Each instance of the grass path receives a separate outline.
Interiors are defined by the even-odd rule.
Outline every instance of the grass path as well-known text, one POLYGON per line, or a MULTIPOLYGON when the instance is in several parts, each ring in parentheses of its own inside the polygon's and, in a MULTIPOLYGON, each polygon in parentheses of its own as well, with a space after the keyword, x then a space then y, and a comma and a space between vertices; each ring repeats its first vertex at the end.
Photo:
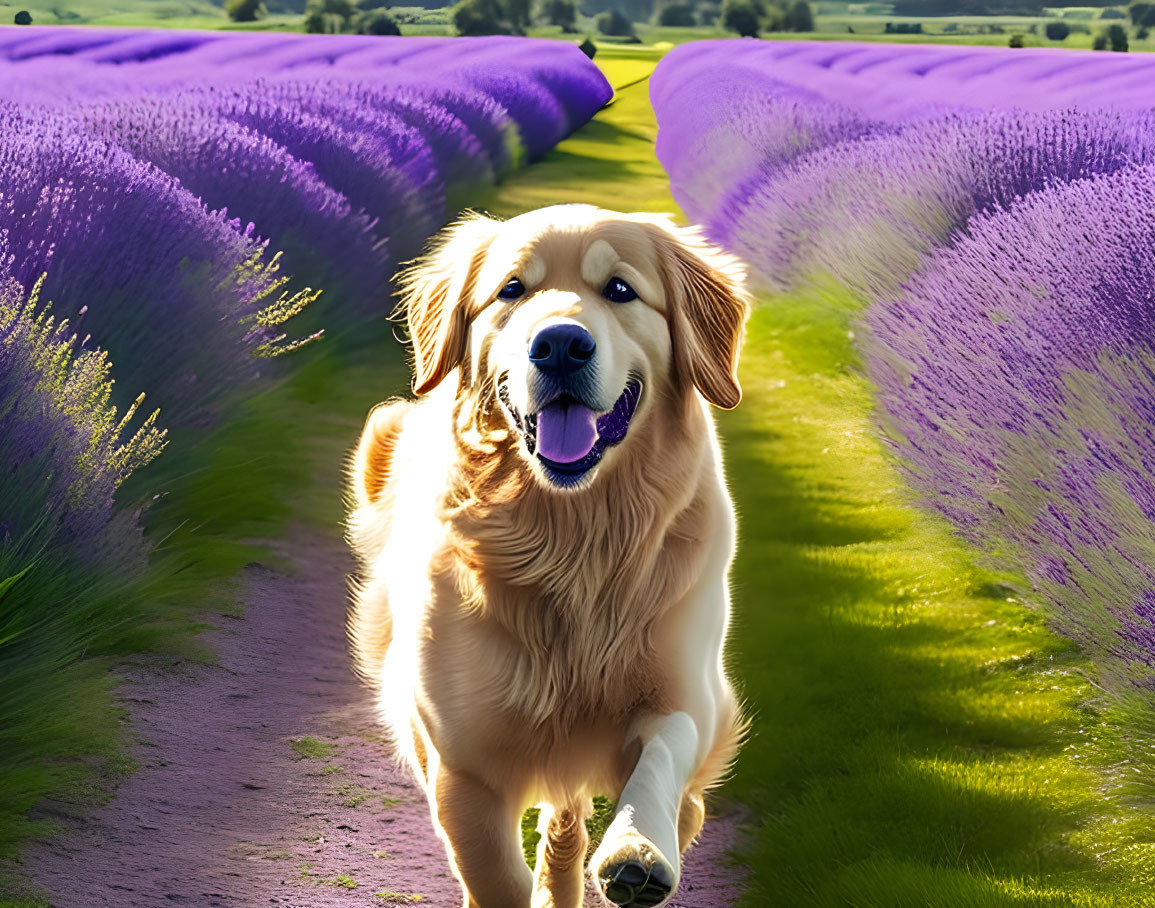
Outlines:
MULTIPOLYGON (((1097 702, 1093 668, 953 538, 942 524, 913 507, 871 431, 871 391, 859 373, 851 337, 857 305, 836 291, 816 289, 809 294, 763 299, 752 320, 741 367, 746 396, 737 411, 720 415, 731 481, 741 513, 734 665, 756 715, 755 730, 726 793, 746 803, 758 821, 740 855, 752 866, 750 906, 1130 906, 1155 905, 1155 826, 1148 811, 1129 799, 1120 730, 1106 705, 1097 702)), ((644 80, 624 89, 597 119, 532 168, 515 176, 476 206, 506 217, 540 205, 578 201, 626 210, 675 211, 664 172, 652 154, 656 128, 644 80)), ((597 58, 615 87, 633 83, 657 60, 646 50, 603 50, 597 58)))

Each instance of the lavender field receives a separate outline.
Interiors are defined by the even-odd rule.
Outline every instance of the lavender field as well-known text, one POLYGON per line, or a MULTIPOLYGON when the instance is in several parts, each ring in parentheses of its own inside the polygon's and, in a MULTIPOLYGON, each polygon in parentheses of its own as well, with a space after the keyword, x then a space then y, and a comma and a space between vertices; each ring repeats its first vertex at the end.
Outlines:
POLYGON ((1155 874, 1155 574, 1152 403, 1155 398, 1155 113, 1145 55, 737 40, 659 47, 601 45, 594 65, 568 42, 19 27, 0 34, 0 415, 0 905, 14 908, 256 904, 325 908, 461 901, 419 790, 396 771, 349 668, 343 629, 347 573, 340 494, 344 459, 372 404, 409 389, 404 347, 389 325, 392 274, 463 205, 507 216, 560 201, 685 214, 746 259, 761 288, 742 358, 743 405, 717 418, 740 519, 733 663, 753 720, 750 737, 685 868, 678 908, 782 905, 1131 907, 1148 903, 1155 874))
POLYGON ((1155 390, 1155 206, 1152 62, 1107 54, 906 46, 811 45, 791 42, 704 42, 675 49, 658 66, 650 88, 659 124, 657 148, 680 206, 754 267, 762 283, 777 293, 819 291, 855 314, 849 327, 875 388, 877 427, 916 495, 1039 604, 1048 620, 1092 655, 1101 686, 1130 712, 1128 781, 1150 794, 1151 692, 1155 687, 1155 511, 1153 410, 1155 390))
MULTIPOLYGON (((0 37, 0 401, 0 853, 8 854, 37 823, 23 818, 44 796, 85 782, 93 759, 119 737, 107 698, 109 661, 134 651, 186 647, 195 609, 220 596, 218 586, 254 556, 250 538, 271 534, 270 519, 286 511, 269 484, 293 470, 294 420, 317 376, 333 366, 334 352, 388 337, 392 275, 472 196, 548 150, 591 117, 612 93, 600 71, 573 45, 525 39, 313 39, 303 36, 3 27, 0 37)), ((403 361, 396 343, 377 351, 382 375, 403 361)))

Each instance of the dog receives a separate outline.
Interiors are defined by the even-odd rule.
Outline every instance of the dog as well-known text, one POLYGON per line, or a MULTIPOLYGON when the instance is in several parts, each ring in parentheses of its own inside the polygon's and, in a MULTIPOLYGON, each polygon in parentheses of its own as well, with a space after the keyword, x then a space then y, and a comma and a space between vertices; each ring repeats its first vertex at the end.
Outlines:
POLYGON ((750 305, 742 263, 664 215, 625 214, 583 205, 559 205, 502 221, 472 212, 451 226, 399 276, 401 309, 409 321, 417 402, 395 399, 372 410, 351 461, 348 536, 361 567, 347 626, 356 669, 376 690, 377 706, 397 750, 427 792, 433 820, 470 908, 572 907, 582 905, 592 797, 616 798, 616 813, 588 865, 603 898, 619 906, 664 906, 679 886, 681 855, 704 825, 704 794, 724 777, 740 745, 745 721, 722 657, 730 612, 728 578, 737 529, 709 404, 732 409, 742 397, 736 371, 750 305), (531 873, 523 856, 519 820, 532 805, 541 807, 536 868, 531 873))

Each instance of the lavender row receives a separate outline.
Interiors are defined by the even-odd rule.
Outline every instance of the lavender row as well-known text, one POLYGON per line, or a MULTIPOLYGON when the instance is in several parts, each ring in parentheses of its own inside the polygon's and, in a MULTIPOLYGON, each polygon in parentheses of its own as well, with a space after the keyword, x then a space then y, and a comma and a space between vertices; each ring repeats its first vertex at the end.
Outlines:
POLYGON ((937 251, 898 295, 871 306, 866 351, 889 439, 912 486, 970 540, 996 555, 1003 566, 1025 571, 1066 631, 1096 652, 1106 673, 1151 687, 1155 679, 1155 571, 1150 554, 1155 531, 1155 195, 1155 167, 1147 166, 1037 192, 1009 210, 976 219, 954 246, 937 251))
MULTIPOLYGON (((155 427, 155 412, 146 419, 133 419, 138 399, 124 413, 111 406, 110 365, 104 353, 86 349, 68 324, 55 318, 38 299, 36 288, 29 295, 0 261, 0 505, 0 678, 0 787, 6 794, 0 809, 0 851, 10 846, 22 814, 50 789, 52 780, 69 774, 57 751, 68 749, 76 732, 63 705, 77 695, 69 668, 111 630, 133 618, 131 587, 147 559, 147 549, 133 512, 115 506, 114 495, 124 478, 158 454, 166 439, 155 427)), ((82 717, 86 730, 93 717, 82 717)))
POLYGON ((785 290, 818 274, 829 274, 869 297, 891 292, 917 268, 930 251, 955 239, 975 214, 997 210, 1046 187, 1113 172, 1155 159, 1155 117, 1146 113, 1122 118, 1102 111, 1085 114, 1063 112, 1027 113, 998 112, 947 116, 823 147, 751 182, 740 195, 706 219, 714 236, 746 258, 771 285, 785 290))
POLYGON ((297 35, 250 38, 136 33, 111 43, 139 50, 142 63, 111 51, 107 35, 45 29, 26 37, 3 32, 8 61, 0 63, 12 99, 0 105, 0 230, 5 231, 17 278, 26 286, 47 272, 46 293, 66 317, 87 306, 84 325, 118 361, 119 388, 148 390, 170 421, 199 424, 265 370, 252 353, 274 350, 280 337, 276 322, 323 285, 327 303, 309 324, 337 329, 388 311, 388 281, 398 262, 414 254, 469 188, 493 181, 528 156, 540 154, 595 111, 611 94, 605 80, 577 48, 557 43, 495 41, 464 42, 462 51, 450 56, 442 42, 374 43, 376 56, 423 57, 421 66, 380 64, 361 54, 358 65, 334 66, 330 40, 297 35), (282 275, 294 275, 297 294, 269 307, 281 291, 282 275), (193 56, 197 48, 212 49, 228 66, 193 56), (275 60, 245 50, 282 48, 275 60), (286 51, 293 50, 300 67, 285 66, 286 51), (61 53, 35 54, 53 43, 61 53), (81 58, 104 48, 100 61, 81 58))
MULTIPOLYGON (((658 155, 670 176, 674 196, 690 217, 706 224, 713 238, 743 255, 770 285, 785 290, 822 271, 869 295, 894 289, 936 245, 948 241, 975 214, 1001 206, 1042 187, 1145 162, 1152 153, 1151 116, 1144 111, 1112 112, 1091 104, 1086 109, 1047 108, 1045 91, 1033 96, 1038 111, 1010 109, 1007 104, 976 105, 976 97, 961 90, 919 108, 918 117, 895 118, 892 111, 871 105, 874 97, 863 85, 853 85, 834 102, 824 95, 821 77, 799 83, 824 61, 834 70, 844 59, 847 72, 859 73, 882 67, 892 51, 910 65, 910 79, 928 78, 935 69, 914 65, 910 46, 820 49, 735 42, 704 42, 671 52, 652 78, 651 95, 659 118, 658 155), (857 51, 867 52, 872 65, 858 59, 857 51)), ((1019 100, 1011 84, 1002 100, 1019 100)))
POLYGON ((1150 540, 1155 534, 1155 410, 1155 133, 1151 102, 1130 90, 1153 64, 1047 52, 1025 55, 988 49, 730 44, 726 60, 708 45, 670 53, 651 86, 660 126, 658 149, 680 203, 776 288, 831 274, 870 301, 864 353, 879 396, 880 418, 906 478, 923 498, 1004 567, 1027 575, 1065 631, 1088 646, 1118 690, 1155 685, 1155 570, 1151 569, 1150 540), (693 114, 710 96, 721 100, 708 116, 693 114))
POLYGON ((173 177, 114 146, 86 137, 65 118, 21 110, 5 103, 0 110, 0 244, 11 277, 27 290, 45 275, 42 291, 59 316, 79 321, 83 331, 112 353, 120 385, 132 396, 145 388, 164 409, 168 423, 200 423, 226 399, 251 383, 261 370, 253 354, 277 341, 276 328, 260 316, 278 287, 276 269, 262 241, 223 211, 211 212, 173 177))
POLYGON ((664 59, 655 76, 672 90, 689 90, 702 72, 720 67, 755 72, 807 90, 830 103, 839 104, 873 120, 893 122, 918 119, 945 106, 961 110, 1013 109, 1040 111, 1060 108, 1140 110, 1152 107, 1148 86, 1155 72, 1155 61, 1145 54, 1115 54, 1047 48, 1012 49, 1001 47, 899 44, 859 44, 851 42, 775 42, 726 40, 697 42, 676 47, 664 59))

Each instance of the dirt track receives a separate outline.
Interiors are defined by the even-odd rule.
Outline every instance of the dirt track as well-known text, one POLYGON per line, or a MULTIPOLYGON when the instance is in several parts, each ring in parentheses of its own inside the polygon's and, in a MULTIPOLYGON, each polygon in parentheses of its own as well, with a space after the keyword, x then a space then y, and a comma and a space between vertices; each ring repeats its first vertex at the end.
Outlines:
MULTIPOLYGON (((337 539, 296 537, 288 554, 300 575, 292 578, 253 564, 246 573, 243 616, 220 618, 209 639, 220 658, 215 665, 157 666, 142 662, 127 666, 120 692, 131 715, 139 771, 127 779, 107 806, 51 842, 36 843, 26 852, 25 867, 57 908, 284 905, 302 908, 411 904, 456 908, 461 898, 432 827, 422 791, 391 763, 370 712, 368 698, 349 670, 343 633, 347 555, 337 539)), ((688 856, 682 887, 673 904, 682 908, 723 908, 736 902, 741 877, 724 856, 737 834, 735 818, 710 820, 701 842, 688 856)))

